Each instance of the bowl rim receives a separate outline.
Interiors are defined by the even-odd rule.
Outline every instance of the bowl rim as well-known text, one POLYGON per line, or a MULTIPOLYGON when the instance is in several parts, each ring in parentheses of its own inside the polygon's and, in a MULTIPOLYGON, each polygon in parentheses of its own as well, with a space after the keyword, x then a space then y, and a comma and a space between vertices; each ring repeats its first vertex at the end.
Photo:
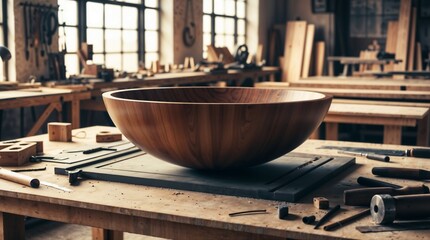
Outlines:
POLYGON ((269 105, 284 104, 302 102, 311 102, 324 101, 328 99, 332 99, 334 97, 329 94, 324 93, 316 91, 300 90, 284 88, 266 88, 244 87, 228 87, 194 86, 189 87, 150 87, 134 88, 114 90, 105 92, 102 95, 103 100, 104 98, 129 102, 144 103, 161 104, 184 105, 269 105), (273 102, 264 102, 235 103, 199 102, 195 102, 163 101, 141 100, 121 98, 112 95, 119 92, 134 91, 147 90, 158 89, 202 89, 200 88, 224 89, 229 88, 242 89, 250 89, 273 90, 283 90, 291 92, 299 92, 312 93, 317 94, 321 96, 320 98, 311 99, 307 100, 287 101, 273 102))

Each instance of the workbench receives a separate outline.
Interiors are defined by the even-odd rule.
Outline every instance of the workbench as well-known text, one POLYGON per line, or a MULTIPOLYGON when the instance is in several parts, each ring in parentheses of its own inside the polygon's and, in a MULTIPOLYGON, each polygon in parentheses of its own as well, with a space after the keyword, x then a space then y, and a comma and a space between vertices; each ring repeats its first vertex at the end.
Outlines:
MULTIPOLYGON (((357 157, 357 163, 307 195, 298 202, 289 204, 289 215, 286 220, 278 219, 277 206, 282 202, 203 193, 94 180, 83 180, 78 186, 68 186, 68 177, 54 174, 54 168, 59 163, 36 163, 21 168, 32 168, 46 166, 48 170, 28 172, 26 174, 48 182, 70 188, 73 192, 65 192, 45 186, 38 188, 27 187, 0 179, 0 239, 13 240, 24 239, 24 216, 28 216, 45 219, 94 227, 92 237, 99 239, 108 235, 113 239, 121 239, 123 232, 128 232, 174 239, 341 239, 393 239, 427 239, 430 235, 430 230, 370 233, 362 234, 354 227, 373 225, 369 216, 335 231, 328 232, 321 229, 314 230, 312 225, 302 224, 302 217, 315 214, 318 220, 324 215, 325 211, 316 209, 312 202, 313 197, 319 196, 329 198, 331 206, 341 203, 341 210, 330 222, 352 215, 365 208, 343 206, 343 191, 347 189, 358 188, 356 181, 358 176, 372 177, 371 168, 375 166, 407 167, 429 169, 430 163, 427 159, 404 157, 392 157, 390 163, 370 160, 363 157, 357 157), (228 213, 256 209, 265 209, 268 213, 230 217, 228 213)), ((73 130, 73 135, 82 130, 86 132, 86 138, 74 138, 72 142, 49 142, 46 135, 34 136, 26 139, 44 139, 45 154, 65 149, 77 149, 95 145, 95 134, 101 131, 116 131, 111 127, 91 127, 73 130)), ((309 140, 293 151, 299 153, 323 154, 333 156, 338 156, 337 150, 318 149, 325 145, 383 148, 405 150, 407 146, 388 145, 315 140, 309 140)), ((419 181, 380 178, 378 179, 401 185, 423 184, 419 181)))
POLYGON ((47 106, 27 134, 27 136, 35 135, 53 112, 57 110, 58 116, 58 120, 62 122, 63 102, 69 110, 67 115, 68 117, 67 121, 71 123, 73 128, 80 128, 80 102, 85 99, 90 99, 90 92, 78 92, 67 89, 57 89, 40 87, 42 88, 20 89, 22 90, 2 91, 0 93, 0 124, 1 122, 1 116, 2 110, 16 108, 32 107, 44 105, 47 106))
POLYGON ((110 82, 92 82, 88 84, 88 86, 91 92, 92 99, 84 101, 81 109, 93 111, 106 111, 100 95, 106 91, 112 90, 133 88, 148 87, 178 86, 182 85, 203 84, 232 81, 235 85, 240 86, 243 81, 247 79, 252 79, 253 82, 258 82, 260 78, 264 79, 277 73, 281 70, 277 67, 266 66, 261 69, 249 70, 229 70, 225 73, 188 72, 168 73, 159 73, 149 77, 144 77, 143 79, 129 78, 124 78, 116 79, 110 82))
POLYGON ((336 56, 328 56, 327 59, 329 66, 329 76, 334 76, 334 62, 337 61, 341 63, 344 67, 343 66, 343 71, 341 75, 342 77, 346 77, 348 74, 348 70, 350 65, 354 66, 355 65, 360 64, 368 66, 374 65, 378 65, 382 67, 387 64, 393 63, 395 64, 401 62, 401 60, 393 59, 367 59, 358 57, 336 56))

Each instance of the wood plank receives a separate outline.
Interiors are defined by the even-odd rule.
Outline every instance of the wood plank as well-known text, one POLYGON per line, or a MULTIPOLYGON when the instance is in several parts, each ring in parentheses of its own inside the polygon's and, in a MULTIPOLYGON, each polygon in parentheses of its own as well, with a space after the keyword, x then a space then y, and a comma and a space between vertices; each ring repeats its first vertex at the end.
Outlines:
POLYGON ((307 24, 306 36, 306 40, 304 50, 304 55, 302 69, 301 77, 305 78, 309 76, 311 60, 312 60, 312 51, 314 43, 315 25, 311 24, 307 24))
POLYGON ((307 23, 304 21, 291 21, 287 23, 286 32, 287 32, 286 37, 284 52, 284 69, 283 74, 282 81, 286 82, 295 81, 299 80, 300 78, 302 68, 304 49, 306 33, 306 29, 307 23))
POLYGON ((315 67, 315 71, 314 71, 316 76, 321 76, 323 75, 325 54, 325 42, 323 41, 317 41, 315 45, 315 61, 314 65, 315 67))
POLYGON ((397 36, 398 28, 398 21, 389 21, 388 24, 387 30, 387 34, 386 43, 385 52, 390 53, 395 53, 396 51, 397 36))
POLYGON ((62 110, 62 106, 61 103, 57 102, 53 102, 46 107, 44 111, 33 126, 27 134, 27 136, 32 136, 36 134, 40 129, 54 110, 56 110, 59 112, 63 111, 62 110))
POLYGON ((100 228, 92 228, 92 240, 122 240, 124 239, 124 235, 123 232, 118 231, 114 231, 100 228))
POLYGON ((413 64, 415 63, 415 52, 416 40, 415 42, 416 36, 417 14, 417 8, 415 7, 413 7, 412 11, 411 28, 409 38, 408 58, 407 62, 408 66, 407 68, 409 71, 413 71, 415 68, 413 67, 417 64, 413 64))
POLYGON ((256 64, 260 64, 263 60, 264 59, 263 54, 263 44, 258 44, 257 51, 256 50, 255 60, 256 64))
POLYGON ((334 122, 325 122, 326 131, 325 132, 327 141, 328 140, 338 140, 338 123, 334 122))
MULTIPOLYGON (((410 28, 411 8, 412 0, 401 0, 399 18, 396 47, 395 58, 403 61, 394 66, 394 71, 405 71, 407 64, 408 43, 409 39, 410 28)), ((404 78, 404 76, 395 76, 395 78, 404 78)))
POLYGON ((418 42, 416 44, 416 55, 415 53, 416 60, 415 58, 416 66, 416 70, 421 71, 423 70, 423 66, 422 51, 421 44, 422 43, 418 42))
POLYGON ((427 116, 418 122, 417 131, 417 145, 420 146, 429 146, 430 142, 430 117, 428 113, 427 116))

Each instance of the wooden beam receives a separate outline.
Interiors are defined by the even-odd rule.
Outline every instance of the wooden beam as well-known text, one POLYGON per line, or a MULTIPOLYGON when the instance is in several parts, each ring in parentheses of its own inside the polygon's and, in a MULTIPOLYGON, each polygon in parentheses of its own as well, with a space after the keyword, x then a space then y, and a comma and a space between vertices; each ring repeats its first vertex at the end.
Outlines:
MULTIPOLYGON (((397 37, 396 49, 396 53, 395 58, 403 61, 394 66, 395 71, 406 71, 407 61, 408 45, 410 29, 411 7, 412 0, 401 0, 399 18, 397 37)), ((395 78, 405 78, 401 75, 399 76, 395 76, 395 78)))
MULTIPOLYGON (((325 55, 325 42, 323 41, 318 41, 320 42, 316 42, 315 47, 315 65, 314 63, 315 69, 315 75, 318 76, 322 76, 323 74, 324 63, 325 55)), ((333 73, 331 76, 332 76, 335 74, 333 73)), ((331 69, 330 71, 332 71, 331 69)))
POLYGON ((8 213, 0 212, 0 239, 5 240, 24 240, 25 238, 25 225, 24 216, 21 216, 13 214, 8 213))
POLYGON ((284 52, 284 68, 283 74, 282 81, 286 82, 295 81, 299 80, 301 73, 302 66, 303 60, 304 48, 306 33, 306 29, 307 23, 304 21, 291 21, 287 23, 286 32, 286 36, 284 52))
POLYGON ((395 53, 396 51, 397 36, 398 26, 398 21, 389 21, 388 24, 387 31, 386 44, 385 48, 385 52, 391 53, 395 53))
POLYGON ((422 52, 421 44, 422 43, 418 42, 416 44, 416 56, 415 54, 416 59, 415 62, 416 60, 416 70, 421 71, 423 70, 422 52))
POLYGON ((48 118, 53 111, 56 110, 59 112, 63 111, 62 110, 62 106, 61 103, 57 102, 53 102, 47 106, 44 111, 36 122, 30 130, 27 135, 28 136, 32 136, 36 134, 44 123, 45 123, 48 118))
POLYGON ((306 78, 309 76, 311 60, 312 56, 312 51, 314 39, 315 29, 315 25, 311 24, 308 24, 306 32, 306 39, 304 51, 304 55, 303 62, 301 78, 306 78))

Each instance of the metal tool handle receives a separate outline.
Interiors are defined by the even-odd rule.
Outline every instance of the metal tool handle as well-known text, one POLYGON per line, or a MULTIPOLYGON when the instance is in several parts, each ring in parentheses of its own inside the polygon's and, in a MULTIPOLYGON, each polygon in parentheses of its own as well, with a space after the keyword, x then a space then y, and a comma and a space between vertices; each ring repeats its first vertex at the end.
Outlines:
POLYGON ((430 149, 428 148, 412 148, 414 149, 410 149, 406 150, 406 155, 408 156, 422 158, 430 158, 430 149))
POLYGON ((430 194, 417 194, 415 195, 410 195, 398 196, 394 197, 396 204, 396 219, 418 219, 423 218, 430 217, 430 205, 429 207, 430 199, 430 194))
POLYGON ((376 154, 368 153, 370 154, 366 154, 366 156, 369 160, 370 159, 381 161, 388 162, 390 161, 390 157, 385 155, 376 154))
POLYGON ((430 172, 425 170, 420 169, 408 168, 403 168, 383 167, 374 167, 371 172, 375 175, 377 175, 385 177, 400 178, 411 179, 419 180, 428 179, 430 178, 430 172))
POLYGON ((348 190, 344 191, 344 201, 345 205, 358 206, 369 206, 370 203, 373 196, 377 194, 388 194, 394 196, 399 195, 420 194, 429 193, 429 188, 423 185, 421 186, 409 186, 401 188, 381 187, 367 188, 363 188, 348 190))

